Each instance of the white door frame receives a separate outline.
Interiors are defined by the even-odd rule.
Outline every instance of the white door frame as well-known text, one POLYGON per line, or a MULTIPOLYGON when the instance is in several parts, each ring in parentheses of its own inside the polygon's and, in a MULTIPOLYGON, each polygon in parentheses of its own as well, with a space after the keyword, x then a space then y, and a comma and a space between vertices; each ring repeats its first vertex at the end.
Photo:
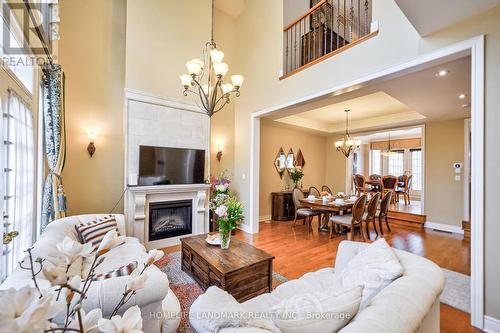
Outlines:
POLYGON ((257 233, 259 229, 259 158, 260 136, 260 118, 288 107, 324 96, 354 86, 368 83, 389 75, 410 69, 444 57, 466 52, 470 52, 471 56, 471 126, 472 136, 471 141, 473 149, 471 157, 471 177, 472 181, 471 196, 471 324, 481 330, 484 326, 484 208, 483 204, 484 194, 484 48, 484 35, 479 35, 418 57, 405 63, 367 75, 349 82, 340 84, 314 94, 255 112, 251 114, 250 173, 250 227, 250 232, 257 233))

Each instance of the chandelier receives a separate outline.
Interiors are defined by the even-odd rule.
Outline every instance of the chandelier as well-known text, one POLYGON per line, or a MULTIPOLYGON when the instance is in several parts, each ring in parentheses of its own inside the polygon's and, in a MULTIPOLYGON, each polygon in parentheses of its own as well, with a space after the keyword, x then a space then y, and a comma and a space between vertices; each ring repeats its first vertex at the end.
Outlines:
POLYGON ((212 0, 211 40, 204 45, 202 59, 192 59, 186 63, 188 74, 181 74, 180 79, 184 88, 183 94, 186 96, 191 93, 197 96, 199 100, 198 105, 209 117, 221 110, 229 103, 232 95, 239 97, 242 84, 244 79, 242 75, 232 75, 231 78, 232 83, 224 83, 224 79, 229 69, 228 65, 223 62, 224 52, 218 49, 213 37, 214 25, 214 0, 212 0))
POLYGON ((344 137, 340 140, 335 142, 334 144, 337 150, 342 152, 347 159, 355 150, 359 149, 361 142, 360 140, 356 140, 351 138, 349 132, 348 122, 349 120, 348 115, 350 110, 345 110, 346 116, 346 128, 344 137))
POLYGON ((397 155, 397 152, 393 151, 392 149, 391 142, 391 138, 390 133, 389 131, 388 138, 388 148, 382 152, 381 153, 382 156, 388 157, 392 156, 397 155))

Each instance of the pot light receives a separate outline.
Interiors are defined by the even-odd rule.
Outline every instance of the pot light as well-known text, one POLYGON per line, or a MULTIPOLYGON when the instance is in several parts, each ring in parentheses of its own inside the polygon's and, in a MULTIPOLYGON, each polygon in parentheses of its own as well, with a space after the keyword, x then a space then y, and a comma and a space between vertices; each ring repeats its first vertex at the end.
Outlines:
POLYGON ((443 69, 441 70, 434 75, 437 77, 443 77, 447 76, 450 72, 450 71, 446 69, 443 69))
POLYGON ((460 99, 465 99, 466 98, 466 94, 461 94, 457 97, 460 99))

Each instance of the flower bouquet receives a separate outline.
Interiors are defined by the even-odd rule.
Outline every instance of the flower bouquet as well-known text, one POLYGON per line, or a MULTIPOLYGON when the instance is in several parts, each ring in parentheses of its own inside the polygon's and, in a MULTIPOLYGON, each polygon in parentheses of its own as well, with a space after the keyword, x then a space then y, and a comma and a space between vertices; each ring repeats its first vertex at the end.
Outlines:
POLYGON ((218 194, 228 194, 230 182, 231 182, 228 176, 227 175, 227 171, 223 171, 217 176, 212 176, 210 180, 210 181, 212 188, 213 195, 215 196, 218 194))
POLYGON ((303 178, 304 174, 301 169, 297 168, 290 168, 292 169, 288 169, 289 175, 293 182, 295 187, 297 188, 300 181, 303 178))
POLYGON ((229 196, 225 201, 216 207, 215 207, 214 211, 218 218, 217 222, 219 226, 220 244, 221 248, 225 249, 229 248, 230 239, 231 233, 241 222, 244 218, 243 211, 243 207, 237 198, 233 196, 229 196))
POLYGON ((92 252, 92 243, 81 244, 66 236, 56 247, 61 255, 61 265, 52 265, 45 264, 45 259, 39 258, 34 259, 32 253, 33 248, 26 250, 27 256, 20 264, 21 269, 30 271, 34 287, 26 286, 18 290, 13 288, 0 291, 0 332, 5 333, 33 333, 66 332, 92 333, 97 332, 111 333, 130 332, 138 333, 142 332, 142 321, 141 312, 138 306, 129 307, 121 316, 117 314, 124 305, 135 295, 136 291, 144 287, 148 277, 147 268, 163 256, 163 252, 158 250, 149 251, 147 260, 142 268, 138 267, 129 275, 124 292, 109 318, 103 318, 101 309, 93 309, 87 313, 81 308, 96 274, 96 268, 103 263, 105 259, 103 255, 113 248, 123 243, 124 236, 118 236, 116 230, 111 230, 104 237, 95 253, 92 252), (70 268, 77 259, 94 256, 88 275, 83 279, 79 276, 70 274, 70 268), (40 273, 50 282, 51 287, 47 289, 42 289, 37 280, 40 273))

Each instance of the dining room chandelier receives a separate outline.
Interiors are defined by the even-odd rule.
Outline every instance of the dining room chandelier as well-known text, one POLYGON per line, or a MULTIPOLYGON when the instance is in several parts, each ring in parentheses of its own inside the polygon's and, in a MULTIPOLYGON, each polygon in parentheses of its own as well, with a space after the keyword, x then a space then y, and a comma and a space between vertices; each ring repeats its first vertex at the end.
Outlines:
POLYGON ((350 134, 349 133, 349 116, 348 116, 350 111, 348 108, 346 111, 345 109, 346 119, 346 126, 345 133, 344 137, 340 140, 335 142, 334 144, 337 150, 338 151, 342 152, 346 158, 347 158, 360 147, 362 141, 351 138, 350 134))
POLYGON ((389 131, 388 140, 388 145, 387 149, 381 152, 381 155, 385 157, 389 157, 393 156, 397 154, 398 153, 392 150, 391 139, 390 133, 389 131))
POLYGON ((223 62, 224 54, 217 46, 214 40, 214 0, 212 0, 211 25, 211 40, 205 44, 202 55, 202 59, 192 59, 186 63, 188 73, 182 74, 180 79, 184 88, 183 94, 186 96, 190 93, 196 95, 199 100, 198 106, 210 117, 217 112, 223 109, 230 101, 231 96, 239 97, 242 84, 244 79, 242 75, 232 75, 231 78, 232 83, 225 83, 224 79, 229 70, 228 64, 223 62))

